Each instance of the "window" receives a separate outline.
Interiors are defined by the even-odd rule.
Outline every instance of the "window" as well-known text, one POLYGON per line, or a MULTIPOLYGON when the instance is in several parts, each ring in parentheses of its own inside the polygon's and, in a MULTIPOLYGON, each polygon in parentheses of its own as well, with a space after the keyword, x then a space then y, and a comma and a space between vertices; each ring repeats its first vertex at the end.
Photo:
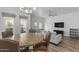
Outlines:
POLYGON ((42 23, 39 23, 39 29, 42 29, 42 23))
POLYGON ((27 24, 27 19, 22 19, 21 17, 21 33, 25 33, 26 32, 27 24))
POLYGON ((34 26, 37 26, 37 22, 36 23, 35 21, 34 26))
POLYGON ((38 28, 38 23, 36 22, 34 22, 34 30, 36 31, 38 28))
POLYGON ((3 17, 3 18, 5 22, 5 31, 8 31, 13 32, 14 20, 14 18, 12 17, 3 17))
POLYGON ((43 29, 43 25, 40 21, 40 24, 39 22, 35 22, 34 25, 36 30, 39 29, 43 29))

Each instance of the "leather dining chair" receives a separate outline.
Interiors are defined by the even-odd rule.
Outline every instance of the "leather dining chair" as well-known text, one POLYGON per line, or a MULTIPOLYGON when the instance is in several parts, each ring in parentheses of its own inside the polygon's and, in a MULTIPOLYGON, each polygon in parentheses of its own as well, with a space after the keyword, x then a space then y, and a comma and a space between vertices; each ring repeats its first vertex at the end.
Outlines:
POLYGON ((48 31, 44 40, 45 41, 43 41, 40 43, 34 46, 34 51, 48 51, 48 48, 51 35, 51 32, 48 31))
POLYGON ((14 34, 13 33, 8 31, 4 31, 3 33, 2 31, 2 36, 3 38, 10 37, 14 34))
POLYGON ((10 40, 6 39, 8 40, 3 39, 1 40, 0 41, 0 52, 18 52, 19 50, 19 43, 16 41, 11 40, 9 39, 10 40))
POLYGON ((2 33, 0 31, 0 39, 2 39, 2 33))

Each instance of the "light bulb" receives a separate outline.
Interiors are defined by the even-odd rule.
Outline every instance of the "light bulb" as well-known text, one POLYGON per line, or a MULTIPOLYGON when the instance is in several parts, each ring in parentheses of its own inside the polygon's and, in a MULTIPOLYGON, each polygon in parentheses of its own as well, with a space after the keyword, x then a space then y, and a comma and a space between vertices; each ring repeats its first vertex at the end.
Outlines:
POLYGON ((23 11, 24 8, 22 7, 20 7, 20 11, 23 11))
POLYGON ((28 13, 28 10, 25 10, 26 13, 28 13))
POLYGON ((33 7, 33 10, 36 10, 36 7, 33 7))

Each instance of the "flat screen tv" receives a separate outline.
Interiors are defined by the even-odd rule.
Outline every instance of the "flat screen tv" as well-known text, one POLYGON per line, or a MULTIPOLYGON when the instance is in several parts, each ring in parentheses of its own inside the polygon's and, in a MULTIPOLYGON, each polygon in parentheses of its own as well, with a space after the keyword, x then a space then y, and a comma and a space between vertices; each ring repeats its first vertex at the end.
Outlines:
POLYGON ((60 28, 64 28, 64 22, 57 22, 53 25, 56 27, 60 28))

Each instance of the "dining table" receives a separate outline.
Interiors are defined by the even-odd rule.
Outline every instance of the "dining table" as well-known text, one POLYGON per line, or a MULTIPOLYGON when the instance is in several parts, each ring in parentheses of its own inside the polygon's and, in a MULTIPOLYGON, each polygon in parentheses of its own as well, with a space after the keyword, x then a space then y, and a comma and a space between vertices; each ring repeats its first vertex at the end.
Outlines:
POLYGON ((43 34, 41 33, 23 33, 19 34, 16 34, 11 37, 7 37, 3 39, 7 39, 10 40, 8 39, 13 40, 19 42, 19 47, 22 47, 20 48, 24 47, 28 47, 33 46, 37 44, 42 42, 43 40, 43 34))

